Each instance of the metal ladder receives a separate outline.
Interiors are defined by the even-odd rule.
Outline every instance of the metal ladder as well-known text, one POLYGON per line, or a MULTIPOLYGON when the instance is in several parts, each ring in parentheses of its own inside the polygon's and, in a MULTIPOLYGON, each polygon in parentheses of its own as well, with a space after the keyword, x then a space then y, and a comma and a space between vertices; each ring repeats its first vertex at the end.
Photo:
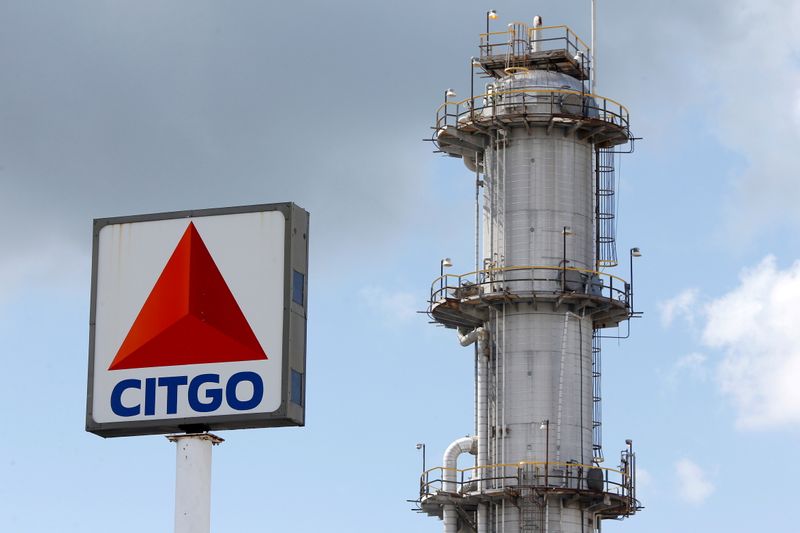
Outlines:
POLYGON ((593 330, 592 339, 592 423, 593 437, 592 441, 593 455, 593 461, 600 464, 604 460, 602 448, 602 418, 601 395, 601 338, 597 330, 593 330))
POLYGON ((596 222, 596 269, 617 266, 618 262, 616 247, 616 223, 615 216, 616 210, 615 185, 616 177, 614 160, 615 154, 613 149, 596 148, 595 157, 595 168, 596 176, 595 195, 596 209, 595 214, 596 222))
POLYGON ((537 474, 530 469, 530 465, 526 465, 521 471, 520 492, 518 503, 520 510, 520 533, 540 533, 543 529, 542 525, 543 515, 540 498, 532 487, 536 483, 537 474))

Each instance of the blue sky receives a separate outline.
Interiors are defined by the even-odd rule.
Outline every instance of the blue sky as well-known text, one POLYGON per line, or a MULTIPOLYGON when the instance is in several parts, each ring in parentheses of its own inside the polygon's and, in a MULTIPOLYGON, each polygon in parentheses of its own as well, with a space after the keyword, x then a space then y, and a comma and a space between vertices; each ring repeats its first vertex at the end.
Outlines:
MULTIPOLYGON (((173 511, 174 446, 160 436, 104 440, 84 432, 91 222, 94 217, 291 200, 312 212, 306 428, 221 432, 226 442, 214 451, 212 527, 214 531, 440 531, 441 522, 410 512, 422 461, 415 443, 426 442, 429 464, 437 464, 447 443, 472 431, 472 352, 459 347, 452 332, 427 324, 422 311, 442 256, 454 259, 454 272, 472 270, 472 177, 459 161, 431 154, 426 138, 445 88, 468 91, 468 66, 488 9, 498 9, 498 26, 542 14, 547 24, 567 24, 589 39, 588 1, 404 2, 401 7, 351 0, 331 4, 300 1, 278 8, 259 1, 10 1, 0 4, 0 356, 6 369, 0 404, 5 423, 0 444, 0 531, 16 532, 170 531, 173 511)), ((646 316, 634 323, 631 340, 604 343, 604 445, 609 464, 630 437, 638 452, 643 513, 629 520, 604 525, 606 531, 673 532, 783 530, 790 528, 800 416, 800 345, 794 319, 800 288, 800 179, 800 38, 794 27, 800 8, 791 0, 598 1, 598 92, 629 106, 634 132, 645 139, 621 162, 619 256, 638 245, 645 255, 636 263, 636 303, 646 316)), ((626 262, 615 273, 627 277, 626 262)))

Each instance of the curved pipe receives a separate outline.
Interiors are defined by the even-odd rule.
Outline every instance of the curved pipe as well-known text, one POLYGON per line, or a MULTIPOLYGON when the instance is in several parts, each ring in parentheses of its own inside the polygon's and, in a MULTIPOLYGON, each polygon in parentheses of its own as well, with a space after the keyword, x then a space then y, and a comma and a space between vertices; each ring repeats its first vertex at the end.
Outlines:
POLYGON ((478 340, 480 334, 484 331, 483 328, 477 328, 472 330, 467 333, 463 333, 466 331, 464 328, 459 328, 457 332, 458 339, 461 346, 464 347, 468 346, 472 344, 478 340))
MULTIPOLYGON (((456 478, 457 480, 457 461, 459 456, 463 453, 477 454, 477 437, 468 436, 458 439, 449 445, 444 453, 443 458, 443 487, 444 491, 455 493, 457 490, 456 478)), ((443 508, 444 533, 458 533, 458 517, 455 506, 451 504, 445 504, 443 508)))
POLYGON ((457 476, 457 459, 463 453, 469 453, 475 455, 477 452, 477 437, 471 436, 467 436, 456 440, 448 446, 444 453, 443 458, 444 473, 443 474, 443 489, 448 492, 457 492, 456 484, 457 476))

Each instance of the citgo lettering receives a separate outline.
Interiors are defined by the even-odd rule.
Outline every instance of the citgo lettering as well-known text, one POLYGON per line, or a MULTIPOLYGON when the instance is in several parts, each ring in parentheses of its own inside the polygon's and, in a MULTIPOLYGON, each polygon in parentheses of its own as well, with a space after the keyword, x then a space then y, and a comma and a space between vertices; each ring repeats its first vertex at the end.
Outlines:
POLYGON ((156 415, 156 399, 159 392, 166 395, 166 414, 177 414, 179 394, 186 394, 190 408, 197 413, 210 413, 220 408, 224 402, 231 408, 238 411, 246 411, 256 408, 263 400, 264 388, 262 378, 255 372, 244 371, 231 375, 224 387, 212 385, 220 385, 220 376, 216 374, 200 374, 189 381, 188 376, 174 376, 140 379, 125 379, 116 384, 111 394, 110 402, 113 413, 122 417, 129 417, 141 415, 152 416, 156 415), (139 390, 139 403, 123 403, 122 395, 129 390, 139 390), (238 389, 239 383, 250 383, 252 387, 252 395, 248 398, 242 398, 238 389), (200 388, 204 385, 208 385, 202 393, 200 388))

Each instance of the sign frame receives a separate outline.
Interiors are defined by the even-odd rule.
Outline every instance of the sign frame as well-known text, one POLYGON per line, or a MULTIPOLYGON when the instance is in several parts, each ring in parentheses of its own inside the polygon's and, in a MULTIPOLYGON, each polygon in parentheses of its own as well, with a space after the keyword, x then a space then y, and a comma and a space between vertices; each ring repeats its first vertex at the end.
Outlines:
POLYGON ((94 219, 93 224, 92 270, 89 333, 86 431, 104 437, 130 436, 175 433, 195 433, 204 431, 291 426, 305 426, 307 318, 308 292, 308 251, 309 213, 293 203, 265 204, 168 212, 94 219), (277 410, 265 413, 233 414, 150 420, 137 420, 118 422, 96 422, 93 417, 97 291, 100 231, 106 226, 131 223, 274 211, 282 213, 285 219, 284 255, 282 373, 281 378, 281 404, 277 410), (297 302, 297 294, 301 294, 302 303, 297 302))

